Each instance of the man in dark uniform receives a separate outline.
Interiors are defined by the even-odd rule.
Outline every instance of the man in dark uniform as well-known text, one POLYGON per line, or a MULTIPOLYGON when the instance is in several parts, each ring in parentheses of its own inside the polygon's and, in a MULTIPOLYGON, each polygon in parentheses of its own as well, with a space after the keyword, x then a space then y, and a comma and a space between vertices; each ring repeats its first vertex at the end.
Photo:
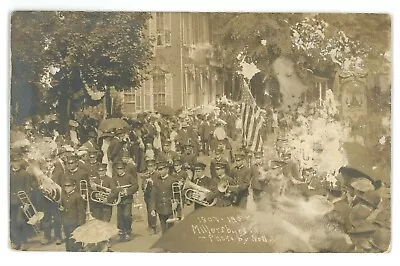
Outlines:
POLYGON ((153 189, 154 180, 158 178, 159 173, 156 170, 156 162, 154 159, 150 159, 146 161, 147 168, 147 172, 143 175, 142 185, 142 189, 144 197, 144 200, 146 204, 147 213, 148 229, 150 233, 155 235, 156 233, 156 228, 157 220, 156 216, 151 215, 151 206, 150 202, 152 187, 153 189))
POLYGON ((232 172, 232 175, 235 180, 235 182, 238 186, 237 202, 234 205, 238 206, 244 209, 246 209, 247 203, 247 197, 249 193, 248 189, 249 190, 251 178, 251 168, 246 165, 246 153, 241 149, 236 153, 235 158, 235 166, 232 172))
POLYGON ((172 159, 178 155, 176 152, 171 151, 171 140, 169 139, 165 139, 162 144, 162 151, 158 151, 156 154, 156 159, 160 159, 161 157, 172 165, 172 159))
POLYGON ((76 243, 74 239, 71 239, 72 233, 75 229, 85 223, 85 203, 76 187, 76 181, 73 179, 65 179, 63 182, 64 192, 63 190, 62 203, 61 202, 63 209, 62 214, 62 221, 64 233, 66 238, 65 243, 66 251, 74 252, 78 252, 82 249, 82 245, 80 243, 76 243))
POLYGON ((212 178, 214 178, 216 177, 216 173, 215 166, 216 164, 223 161, 227 163, 227 170, 229 173, 230 169, 230 165, 228 161, 224 158, 224 154, 226 145, 224 141, 222 139, 221 141, 217 141, 216 152, 215 150, 215 155, 212 159, 210 163, 210 173, 212 178))
POLYGON ((210 183, 210 188, 211 192, 206 196, 206 201, 210 202, 216 198, 217 200, 215 207, 223 207, 232 206, 236 202, 237 192, 237 187, 233 178, 227 175, 228 168, 228 164, 226 160, 222 160, 219 162, 215 163, 216 178, 215 176, 210 183))
POLYGON ((122 129, 118 129, 115 134, 117 134, 111 139, 107 152, 107 156, 109 161, 113 164, 121 161, 124 150, 123 151, 124 144, 122 138, 124 134, 122 129))
POLYGON ((116 173, 117 173, 114 179, 116 183, 116 192, 121 194, 121 201, 117 207, 117 218, 118 228, 120 231, 120 241, 128 241, 131 239, 132 227, 132 210, 133 196, 138 190, 138 181, 136 177, 126 171, 126 164, 122 162, 115 162, 116 173))
MULTIPOLYGON (((111 178, 106 175, 107 169, 107 164, 98 164, 98 171, 96 175, 91 178, 89 183, 92 191, 102 191, 108 193, 107 202, 110 203, 114 201, 117 197, 115 193, 116 189, 115 180, 111 178)), ((91 211, 94 218, 104 221, 108 222, 111 220, 112 212, 112 206, 105 204, 91 201, 91 211)))
POLYGON ((64 180, 69 179, 73 179, 78 187, 80 181, 83 180, 89 181, 89 175, 86 170, 81 168, 78 159, 78 157, 74 154, 67 159, 67 166, 66 164, 67 171, 64 172, 66 173, 57 173, 57 175, 53 176, 53 180, 58 184, 64 184, 64 180))
POLYGON ((89 176, 89 177, 93 177, 97 176, 98 172, 98 168, 99 164, 98 161, 99 157, 99 153, 98 150, 93 149, 89 149, 88 152, 88 163, 86 164, 89 176))
POLYGON ((13 249, 18 249, 27 250, 26 242, 28 237, 29 231, 29 226, 26 222, 26 217, 22 209, 26 209, 30 206, 21 206, 21 202, 18 195, 18 191, 24 191, 29 198, 31 185, 30 183, 32 179, 29 173, 21 168, 22 162, 16 158, 12 158, 11 164, 10 179, 10 237, 13 249))
POLYGON ((176 210, 178 205, 175 201, 173 204, 174 194, 173 196, 172 184, 177 181, 173 176, 168 173, 168 163, 162 160, 158 162, 157 167, 159 174, 154 181, 153 187, 151 193, 150 201, 151 209, 151 215, 154 216, 158 213, 159 218, 162 231, 163 235, 174 223, 167 223, 167 221, 173 213, 173 210, 176 210))
MULTIPOLYGON (((205 175, 204 171, 207 165, 201 162, 196 162, 193 167, 194 176, 193 177, 193 181, 195 184, 200 186, 211 191, 212 183, 212 179, 209 177, 205 175)), ((195 209, 199 209, 200 208, 205 206, 195 202, 194 207, 195 209)))
POLYGON ((267 176, 264 170, 262 165, 263 163, 263 151, 259 151, 254 153, 254 158, 253 163, 251 167, 251 186, 253 194, 253 199, 256 205, 257 210, 260 211, 263 209, 261 202, 262 197, 265 192, 265 191, 267 176))

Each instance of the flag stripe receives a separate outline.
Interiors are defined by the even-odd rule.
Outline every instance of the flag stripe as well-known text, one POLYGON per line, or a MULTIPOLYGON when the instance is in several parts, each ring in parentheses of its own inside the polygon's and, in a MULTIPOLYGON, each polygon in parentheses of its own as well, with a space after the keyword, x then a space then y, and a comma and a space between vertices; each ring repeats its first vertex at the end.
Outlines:
POLYGON ((256 134, 255 129, 255 124, 256 126, 259 119, 261 113, 260 108, 256 107, 257 110, 255 114, 251 119, 250 128, 247 136, 248 142, 247 140, 247 145, 252 144, 252 143, 255 139, 256 134))
POLYGON ((256 146, 258 141, 258 138, 261 137, 260 134, 260 130, 263 124, 264 120, 264 119, 265 118, 261 117, 257 124, 257 125, 255 129, 256 132, 255 133, 256 138, 254 139, 253 144, 251 147, 251 150, 254 152, 256 150, 256 146))

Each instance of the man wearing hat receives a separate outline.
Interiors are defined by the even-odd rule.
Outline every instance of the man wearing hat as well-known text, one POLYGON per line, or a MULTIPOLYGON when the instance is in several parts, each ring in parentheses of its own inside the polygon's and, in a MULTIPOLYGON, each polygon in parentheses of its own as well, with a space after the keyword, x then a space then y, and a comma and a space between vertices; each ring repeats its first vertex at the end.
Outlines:
POLYGON ((212 159, 210 163, 210 169, 211 177, 214 178, 216 177, 216 173, 215 168, 216 163, 218 163, 222 161, 226 161, 227 165, 227 171, 230 171, 231 166, 230 165, 228 161, 224 158, 224 154, 226 147, 226 142, 223 140, 221 140, 217 142, 217 146, 216 148, 215 155, 212 159))
POLYGON ((94 177, 98 175, 99 157, 99 151, 94 149, 90 149, 86 152, 88 152, 88 162, 86 163, 86 167, 88 171, 89 177, 94 177))
MULTIPOLYGON (((115 135, 111 140, 109 144, 109 146, 107 150, 107 157, 109 161, 112 165, 116 162, 120 162, 122 159, 124 145, 123 138, 124 134, 124 130, 122 129, 117 129, 115 135)), ((111 169, 113 168, 112 166, 111 169)))
MULTIPOLYGON (((202 187, 210 190, 212 186, 212 180, 210 177, 206 176, 204 172, 207 165, 201 162, 196 162, 193 166, 193 182, 198 185, 202 187)), ((195 210, 205 206, 200 204, 196 203, 194 205, 195 210)))
POLYGON ((150 203, 151 193, 153 187, 154 181, 158 178, 159 174, 156 170, 156 162, 154 159, 150 158, 146 160, 147 170, 145 174, 143 175, 142 184, 142 189, 144 197, 144 200, 146 204, 147 213, 148 229, 150 233, 155 235, 156 233, 156 227, 157 221, 156 216, 152 216, 151 213, 151 207, 150 203))
POLYGON ((74 239, 71 239, 72 233, 76 228, 84 224, 86 218, 85 207, 85 203, 80 194, 78 189, 76 187, 77 184, 75 179, 65 179, 63 182, 63 190, 61 202, 61 206, 63 207, 62 215, 62 219, 63 229, 65 236, 65 243, 66 251, 75 252, 79 252, 82 248, 82 244, 76 243, 74 239))
POLYGON ((76 147, 80 144, 80 142, 78 132, 77 127, 78 129, 79 123, 73 120, 70 120, 69 123, 70 128, 69 133, 70 140, 71 140, 75 148, 76 147))
POLYGON ((235 182, 233 178, 227 175, 228 168, 228 164, 226 160, 222 160, 215 163, 216 178, 212 178, 210 185, 211 194, 210 192, 206 197, 206 201, 210 202, 216 198, 217 200, 215 207, 223 207, 232 206, 237 200, 237 193, 238 187, 235 182), (225 188, 221 192, 220 188, 225 188))
POLYGON ((197 156, 194 150, 194 146, 189 142, 185 144, 184 145, 184 153, 183 153, 181 158, 185 169, 191 169, 192 165, 196 162, 197 158, 197 156))
POLYGON ((173 176, 169 174, 169 167, 168 162, 164 160, 160 160, 157 164, 157 168, 158 174, 154 181, 152 191, 151 190, 150 203, 151 215, 155 217, 157 212, 158 214, 163 235, 174 223, 167 223, 167 221, 170 217, 172 215, 173 211, 177 209, 178 205, 176 202, 171 202, 174 198, 172 187, 172 184, 177 181, 173 176))
POLYGON ((161 157, 163 157, 165 161, 166 159, 171 165, 174 156, 177 156, 177 153, 172 151, 171 150, 171 140, 169 139, 164 139, 163 143, 162 144, 162 150, 158 151, 156 154, 156 159, 158 159, 161 157))
POLYGON ((21 162, 17 157, 11 158, 10 183, 10 238, 13 248, 19 250, 18 249, 27 250, 26 243, 28 236, 29 231, 29 227, 25 220, 25 216, 22 209, 26 209, 30 206, 21 206, 21 202, 18 195, 18 191, 24 191, 30 198, 30 191, 32 178, 29 173, 21 168, 21 162))
POLYGON ((73 154, 67 158, 67 162, 66 169, 65 173, 56 173, 58 174, 53 176, 53 180, 58 184, 63 184, 64 180, 69 179, 76 180, 74 181, 78 184, 81 180, 84 180, 89 181, 89 175, 87 171, 80 165, 82 165, 79 161, 77 155, 73 154))
POLYGON ((97 139, 97 135, 96 131, 92 130, 91 129, 88 133, 88 140, 81 146, 88 147, 86 148, 91 149, 98 150, 99 146, 98 148, 97 139))
POLYGON ((136 175, 136 177, 126 171, 126 164, 122 162, 115 162, 116 175, 112 178, 116 181, 116 192, 121 194, 121 201, 117 207, 117 218, 118 228, 120 231, 120 241, 128 241, 131 239, 132 229, 132 210, 133 196, 138 190, 138 180, 136 175))
MULTIPOLYGON (((116 187, 114 179, 111 178, 106 175, 107 169, 107 164, 97 164, 97 173, 91 177, 89 183, 92 191, 103 191, 108 190, 110 192, 107 198, 107 202, 110 203, 114 201, 116 197, 116 187)), ((111 220, 112 212, 112 206, 92 201, 91 202, 91 209, 93 217, 100 220, 108 222, 111 220)))
POLYGON ((238 188, 237 201, 235 205, 240 207, 241 208, 246 209, 247 203, 247 197, 249 193, 250 182, 251 180, 251 168, 247 166, 246 159, 246 154, 244 150, 240 149, 235 155, 234 157, 235 161, 235 166, 232 172, 232 175, 235 180, 235 183, 238 184, 238 188))

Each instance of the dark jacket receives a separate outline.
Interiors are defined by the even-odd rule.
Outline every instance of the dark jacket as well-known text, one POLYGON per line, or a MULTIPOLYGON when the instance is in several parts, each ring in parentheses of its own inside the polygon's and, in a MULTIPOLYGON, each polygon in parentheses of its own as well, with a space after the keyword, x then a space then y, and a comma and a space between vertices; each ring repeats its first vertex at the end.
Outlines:
POLYGON ((15 204, 21 204, 21 202, 18 196, 18 191, 25 191, 25 192, 29 198, 30 194, 30 193, 32 189, 32 183, 33 177, 26 171, 21 169, 17 172, 10 171, 10 204, 14 205, 15 204))
POLYGON ((241 167, 237 168, 235 167, 232 172, 232 175, 235 180, 235 181, 238 186, 238 194, 239 198, 244 197, 248 195, 248 188, 250 187, 251 177, 251 168, 250 168, 243 165, 241 167))
POLYGON ((159 176, 155 179, 151 193, 150 200, 150 209, 155 211, 160 214, 167 215, 172 214, 172 205, 171 201, 173 198, 172 188, 172 184, 177 181, 172 175, 168 175, 164 180, 159 176))
POLYGON ((64 186, 64 181, 67 180, 72 179, 70 180, 75 180, 77 186, 79 186, 79 182, 82 180, 86 180, 88 183, 89 179, 89 175, 87 171, 83 169, 77 168, 79 169, 75 172, 73 172, 73 173, 68 170, 65 171, 65 175, 63 172, 57 172, 57 174, 53 176, 53 180, 62 187, 64 186))
POLYGON ((64 191, 63 190, 62 205, 64 209, 62 212, 62 222, 64 226, 81 225, 85 223, 85 219, 86 215, 85 210, 85 202, 81 197, 79 193, 79 189, 75 188, 73 192, 68 194, 64 191))
POLYGON ((113 138, 110 142, 107 152, 108 159, 112 161, 113 163, 121 160, 123 153, 123 143, 120 139, 116 138, 113 138))
POLYGON ((127 194, 123 196, 122 196, 120 205, 121 204, 128 204, 133 202, 133 194, 135 194, 138 190, 139 186, 138 185, 138 180, 136 175, 136 177, 126 172, 123 176, 115 175, 115 177, 113 177, 113 181, 114 179, 116 183, 116 191, 118 192, 122 192, 122 188, 121 187, 129 185, 126 189, 127 194))
POLYGON ((206 198, 208 202, 209 202, 213 201, 216 197, 217 201, 215 206, 218 207, 222 207, 231 206, 236 200, 236 192, 234 191, 229 195, 218 190, 218 185, 223 181, 227 181, 230 185, 234 185, 235 183, 233 178, 229 176, 226 175, 220 179, 218 178, 212 178, 209 184, 209 188, 211 191, 207 196, 206 198))

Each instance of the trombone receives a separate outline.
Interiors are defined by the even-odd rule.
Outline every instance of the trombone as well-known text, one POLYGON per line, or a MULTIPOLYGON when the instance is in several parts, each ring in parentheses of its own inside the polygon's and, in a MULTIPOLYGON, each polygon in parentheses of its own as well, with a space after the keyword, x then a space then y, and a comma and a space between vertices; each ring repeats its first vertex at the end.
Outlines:
POLYGON ((89 221, 94 219, 94 218, 91 213, 90 209, 90 205, 89 194, 88 184, 86 180, 80 180, 80 194, 82 198, 83 199, 87 202, 86 211, 86 221, 89 221))
POLYGON ((172 194, 173 198, 171 199, 172 211, 172 218, 167 219, 166 222, 167 223, 174 223, 180 220, 183 220, 183 214, 184 213, 181 213, 181 218, 178 217, 178 210, 177 206, 176 208, 172 207, 176 204, 179 204, 181 211, 183 212, 182 191, 180 182, 178 181, 172 183, 172 194))
POLYGON ((21 207, 24 213, 28 220, 27 223, 31 225, 36 233, 39 234, 40 232, 40 228, 39 230, 38 224, 43 218, 44 217, 44 213, 42 212, 38 212, 32 203, 25 191, 18 191, 17 194, 22 204, 22 206, 21 207))

